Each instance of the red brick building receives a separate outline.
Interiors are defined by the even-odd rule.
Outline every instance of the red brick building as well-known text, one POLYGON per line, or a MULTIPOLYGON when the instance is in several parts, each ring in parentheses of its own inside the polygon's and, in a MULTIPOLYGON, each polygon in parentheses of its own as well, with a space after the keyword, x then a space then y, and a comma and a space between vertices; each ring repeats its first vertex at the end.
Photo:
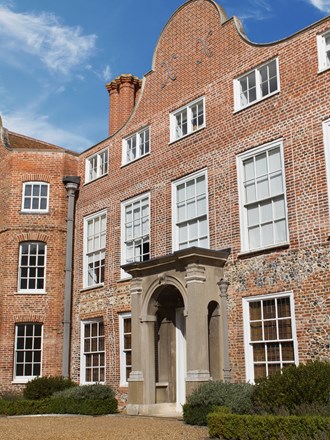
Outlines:
POLYGON ((0 241, 1 245, 0 266, 0 388, 1 392, 19 390, 28 380, 38 375, 59 375, 62 371, 63 328, 65 251, 66 247, 67 212, 67 192, 61 178, 66 175, 76 175, 78 160, 77 154, 55 146, 11 132, 0 126, 0 165, 1 169, 0 186, 0 241))
POLYGON ((178 412, 187 395, 195 386, 212 378, 233 381, 250 381, 292 364, 318 358, 329 359, 330 299, 329 253, 330 109, 328 95, 330 63, 330 19, 326 18, 279 42, 267 44, 255 44, 249 41, 236 17, 228 19, 223 9, 212 0, 188 0, 173 14, 161 34, 155 49, 151 70, 141 80, 131 75, 122 75, 107 85, 110 98, 109 137, 80 155, 77 174, 82 179, 76 204, 73 269, 71 355, 71 377, 81 383, 106 382, 116 387, 124 400, 128 391, 128 413, 178 412))

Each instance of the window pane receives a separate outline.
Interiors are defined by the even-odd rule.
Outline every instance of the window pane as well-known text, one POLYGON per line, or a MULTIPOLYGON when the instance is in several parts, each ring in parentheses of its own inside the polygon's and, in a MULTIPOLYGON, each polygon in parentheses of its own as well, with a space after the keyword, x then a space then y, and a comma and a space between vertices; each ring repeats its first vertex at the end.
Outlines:
POLYGON ((276 314, 275 299, 270 299, 272 300, 263 301, 263 318, 265 319, 269 319, 276 318, 276 314))
POLYGON ((273 225, 270 223, 271 224, 266 224, 261 226, 261 242, 262 246, 266 246, 271 245, 274 243, 273 229, 273 225))
POLYGON ((277 301, 278 317, 281 318, 286 317, 290 317, 291 315, 290 305, 290 301, 289 297, 285 297, 283 298, 278 298, 277 301))
POLYGON ((260 236, 259 227, 253 227, 248 230, 249 246, 249 248, 254 249, 260 247, 260 236))
POLYGON ((279 194, 283 192, 283 187, 282 176, 281 174, 278 174, 270 176, 270 181, 271 195, 274 195, 279 194))
POLYGON ((282 352, 282 360, 285 361, 294 361, 294 351, 293 342, 286 342, 281 344, 282 352))
POLYGON ((268 155, 269 159, 269 171, 270 173, 281 170, 281 163, 280 148, 276 148, 271 150, 270 150, 268 155))
POLYGON ((270 201, 268 201, 261 204, 260 205, 260 222, 263 223, 269 222, 271 221, 273 217, 272 208, 272 202, 270 201))
POLYGON ((185 185, 183 184, 181 184, 177 186, 177 202, 179 202, 179 203, 185 200, 185 185))
POLYGON ((247 207, 247 222, 248 226, 257 225, 259 225, 259 207, 257 206, 247 207))
POLYGON ((127 318, 125 319, 124 320, 124 332, 126 333, 130 333, 131 331, 131 318, 127 318))
POLYGON ((279 363, 277 364, 270 364, 268 367, 268 375, 274 374, 275 372, 280 371, 281 367, 279 363))
POLYGON ((270 78, 269 87, 269 93, 271 93, 275 92, 278 88, 277 82, 277 78, 276 77, 271 79, 270 78))
POLYGON ((250 203, 255 201, 256 199, 256 189, 254 181, 245 185, 245 191, 246 203, 250 203))
POLYGON ((179 242, 184 242, 188 240, 188 233, 187 224, 184 224, 179 226, 179 242))
POLYGON ((274 226, 275 228, 275 241, 278 242, 278 243, 287 241, 287 237, 286 222, 285 220, 283 220, 275 222, 274 226))
POLYGON ((281 196, 281 198, 274 200, 273 206, 274 208, 274 219, 280 219, 284 217, 285 217, 285 207, 284 200, 281 196))
POLYGON ((250 325, 251 337, 251 341, 258 341, 263 340, 262 331, 262 325, 261 321, 259 322, 252 322, 250 325))
POLYGON ((250 302, 249 306, 250 314, 250 320, 261 320, 261 302, 257 301, 253 301, 255 302, 250 302))
POLYGON ((266 365, 264 364, 261 365, 257 364, 254 367, 254 373, 255 379, 262 378, 266 377, 266 365))
POLYGON ((259 177, 264 175, 267 174, 267 158, 266 153, 265 153, 258 155, 256 158, 256 177, 259 177))
POLYGON ((253 344, 253 356, 254 362, 260 362, 265 361, 265 344, 253 344))
POLYGON ((128 334, 124 335, 124 349, 127 350, 125 349, 130 349, 131 347, 131 334, 128 334))
POLYGON ((206 189, 205 188, 205 177, 204 175, 199 177, 196 180, 196 194, 198 195, 205 194, 206 189))
POLYGON ((245 181, 253 179, 255 177, 254 170, 254 159, 252 158, 249 159, 244 161, 244 179, 245 181))
POLYGON ((279 344, 277 343, 273 343, 271 344, 267 344, 267 358, 268 362, 280 361, 280 355, 279 344))
POLYGON ((275 340, 277 339, 276 322, 277 321, 265 321, 264 324, 264 339, 267 340, 275 340))
POLYGON ((279 338, 282 339, 288 339, 292 338, 292 334, 291 319, 286 319, 282 320, 279 320, 278 326, 279 328, 279 338))
POLYGON ((193 221, 195 222, 191 222, 189 226, 189 240, 193 240, 198 238, 198 225, 197 221, 193 221))
POLYGON ((206 214, 206 199, 204 196, 203 198, 199 198, 197 201, 197 216, 200 216, 206 214))
POLYGON ((268 178, 266 177, 264 178, 260 178, 257 182, 257 196, 258 200, 263 199, 269 197, 268 178))
POLYGON ((199 223, 199 232, 198 236, 201 237, 207 236, 208 234, 208 226, 206 216, 205 218, 200 220, 199 223))

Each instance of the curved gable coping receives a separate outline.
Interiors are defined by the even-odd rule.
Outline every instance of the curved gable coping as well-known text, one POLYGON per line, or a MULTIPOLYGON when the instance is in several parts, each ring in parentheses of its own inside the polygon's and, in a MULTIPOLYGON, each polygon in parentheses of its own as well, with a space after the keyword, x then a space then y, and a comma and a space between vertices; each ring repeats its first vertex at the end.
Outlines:
POLYGON ((260 43, 252 42, 246 35, 244 31, 243 26, 240 20, 235 16, 229 19, 226 23, 233 21, 239 35, 246 43, 252 46, 259 47, 265 47, 274 45, 282 43, 293 38, 306 31, 318 26, 325 21, 329 20, 330 14, 314 23, 311 24, 299 30, 288 36, 281 39, 266 43, 260 43))

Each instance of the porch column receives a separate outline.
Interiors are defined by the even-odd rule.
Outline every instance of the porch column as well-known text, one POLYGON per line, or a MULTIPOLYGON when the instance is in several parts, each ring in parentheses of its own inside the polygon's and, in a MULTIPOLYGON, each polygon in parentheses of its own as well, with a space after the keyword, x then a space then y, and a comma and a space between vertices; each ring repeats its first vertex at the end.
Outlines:
POLYGON ((188 395, 201 383, 210 380, 208 349, 208 310, 205 301, 204 289, 206 280, 205 271, 205 267, 198 264, 192 263, 187 266, 185 279, 187 286, 188 308, 188 314, 186 320, 186 333, 187 363, 186 394, 188 395))
POLYGON ((131 283, 130 294, 131 292, 132 324, 132 369, 128 381, 129 392, 128 390, 128 400, 129 404, 139 404, 143 403, 144 397, 144 391, 143 393, 144 384, 143 369, 141 359, 141 327, 140 318, 141 308, 142 278, 134 278, 131 283))
POLYGON ((140 323, 141 329, 141 340, 143 341, 143 345, 141 345, 141 353, 143 366, 142 369, 145 380, 144 381, 144 396, 143 403, 148 405, 155 404, 156 385, 155 380, 155 326, 156 316, 150 316, 148 315, 144 321, 140 323))
POLYGON ((223 341, 222 340, 223 348, 223 376, 224 382, 231 382, 231 371, 229 359, 229 351, 228 330, 227 307, 227 302, 228 296, 227 292, 228 290, 229 282, 222 279, 218 284, 220 291, 221 320, 223 341))

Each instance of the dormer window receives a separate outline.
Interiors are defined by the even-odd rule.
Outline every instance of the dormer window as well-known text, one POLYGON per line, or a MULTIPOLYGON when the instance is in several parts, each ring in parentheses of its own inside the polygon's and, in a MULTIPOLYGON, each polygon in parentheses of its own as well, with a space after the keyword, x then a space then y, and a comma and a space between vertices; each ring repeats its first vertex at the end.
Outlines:
POLYGON ((173 142, 186 136, 200 129, 205 127, 205 97, 198 99, 183 107, 170 114, 170 141, 173 142))
POLYGON ((146 155, 150 152, 150 130, 148 126, 123 140, 123 155, 122 160, 123 164, 127 164, 140 158, 146 155))
POLYGON ((107 174, 108 172, 108 151, 109 150, 105 149, 93 155, 86 159, 86 170, 85 181, 88 182, 92 181, 107 174))
POLYGON ((317 36, 318 53, 319 71, 322 71, 330 68, 330 31, 328 31, 322 35, 317 36))
POLYGON ((234 89, 235 111, 242 109, 252 104, 276 93, 279 91, 279 74, 278 59, 274 59, 252 70, 246 74, 234 80, 234 89))

